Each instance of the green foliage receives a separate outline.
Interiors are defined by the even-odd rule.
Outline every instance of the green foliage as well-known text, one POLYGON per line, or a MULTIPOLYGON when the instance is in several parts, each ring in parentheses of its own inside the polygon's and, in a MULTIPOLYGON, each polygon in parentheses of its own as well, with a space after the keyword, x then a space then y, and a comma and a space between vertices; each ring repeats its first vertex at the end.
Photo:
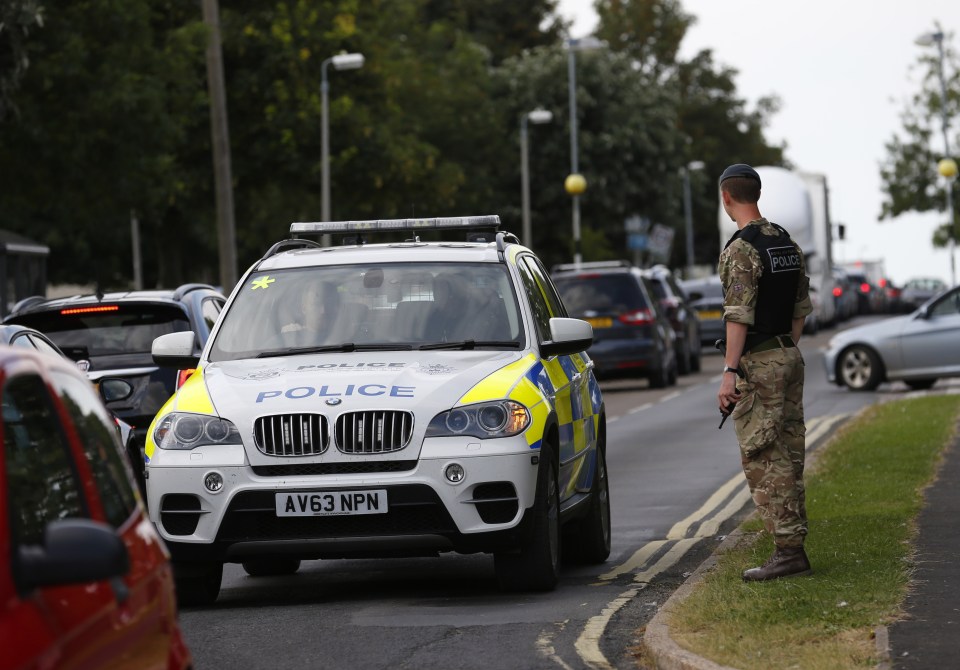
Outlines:
POLYGON ((43 26, 43 9, 38 0, 0 0, 0 123, 12 111, 17 111, 13 98, 20 81, 29 66, 29 58, 26 51, 26 42, 33 30, 43 26))
MULTIPOLYGON (((321 140, 321 83, 324 60, 342 52, 361 52, 367 58, 363 69, 340 72, 328 66, 332 217, 346 219, 498 213, 509 230, 520 232, 519 122, 522 114, 542 105, 554 113, 553 123, 530 128, 534 245, 550 264, 571 258, 571 200, 562 187, 570 166, 568 56, 562 38, 567 25, 555 15, 557 0, 275 0, 237 0, 220 6, 240 271, 244 270, 271 243, 286 236, 290 222, 320 218, 321 140)), ((148 285, 173 285, 185 281, 216 281, 218 260, 205 51, 208 32, 196 0, 80 0, 60 6, 24 44, 31 66, 17 95, 20 116, 8 119, 0 136, 0 171, 4 176, 1 226, 51 246, 50 280, 55 283, 99 281, 106 287, 128 285, 132 272, 130 219, 133 211, 141 226, 144 277, 148 285)), ((783 149, 766 145, 761 130, 775 106, 763 103, 751 112, 736 95, 733 72, 716 67, 705 52, 689 63, 676 62, 677 48, 691 20, 674 0, 637 0, 601 3, 601 34, 612 42, 608 48, 576 55, 580 168, 589 183, 581 202, 584 258, 597 259, 624 256, 623 219, 638 213, 682 231, 683 218, 678 168, 691 160, 705 160, 708 169, 693 177, 698 260, 713 263, 717 249, 715 176, 728 162, 780 163, 783 149), (611 35, 631 35, 613 43, 611 35)))
MULTIPOLYGON (((942 91, 940 73, 941 64, 937 48, 920 49, 917 64, 923 74, 921 88, 912 98, 901 114, 902 128, 886 145, 886 157, 880 167, 880 173, 884 197, 878 219, 894 218, 906 212, 946 211, 945 182, 938 176, 937 163, 944 155, 944 141, 948 142, 954 157, 960 144, 956 120, 960 114, 960 60, 952 46, 952 35, 947 33, 944 37, 943 82, 946 92, 945 100, 942 91), (942 127, 947 118, 947 131, 942 127)), ((951 190, 955 215, 952 231, 954 238, 960 237, 960 227, 955 219, 960 208, 960 195, 955 184, 951 190)), ((933 242, 935 246, 945 246, 950 235, 950 225, 946 224, 934 232, 933 242)))

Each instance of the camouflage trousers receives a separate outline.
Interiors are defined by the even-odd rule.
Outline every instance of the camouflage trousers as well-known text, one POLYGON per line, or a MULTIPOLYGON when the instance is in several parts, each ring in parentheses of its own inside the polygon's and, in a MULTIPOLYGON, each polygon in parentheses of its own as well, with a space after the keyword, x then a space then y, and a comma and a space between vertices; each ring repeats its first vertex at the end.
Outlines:
POLYGON ((773 536, 777 547, 802 547, 808 528, 803 477, 805 453, 805 429, 803 406, 804 362, 797 346, 744 355, 739 363, 746 376, 736 382, 741 396, 732 415, 741 452, 742 465, 750 491, 766 529, 773 536))

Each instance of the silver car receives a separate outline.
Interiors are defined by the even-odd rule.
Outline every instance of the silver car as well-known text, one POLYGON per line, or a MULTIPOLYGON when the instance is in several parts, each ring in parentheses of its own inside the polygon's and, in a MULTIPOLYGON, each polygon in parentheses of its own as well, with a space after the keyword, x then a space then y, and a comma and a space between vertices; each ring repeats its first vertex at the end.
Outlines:
POLYGON ((960 286, 956 286, 928 301, 911 314, 887 319, 843 331, 831 339, 824 359, 828 380, 856 391, 872 391, 885 381, 903 380, 911 389, 928 389, 941 377, 960 377, 960 286))

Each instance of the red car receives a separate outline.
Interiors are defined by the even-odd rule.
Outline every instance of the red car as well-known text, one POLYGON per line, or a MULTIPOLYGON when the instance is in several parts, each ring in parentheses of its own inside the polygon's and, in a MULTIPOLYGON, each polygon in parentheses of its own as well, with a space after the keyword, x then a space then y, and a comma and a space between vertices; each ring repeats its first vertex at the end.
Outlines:
POLYGON ((188 668, 192 661, 179 629, 169 554, 145 513, 108 412, 89 381, 71 362, 50 355, 0 346, 0 392, 2 396, 0 464, 0 668, 188 668))

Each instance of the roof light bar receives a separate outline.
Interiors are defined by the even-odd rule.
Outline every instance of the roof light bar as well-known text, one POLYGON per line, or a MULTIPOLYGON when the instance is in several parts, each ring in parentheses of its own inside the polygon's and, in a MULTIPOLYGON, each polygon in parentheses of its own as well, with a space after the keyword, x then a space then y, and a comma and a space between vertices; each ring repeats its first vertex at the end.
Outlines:
POLYGON ((445 217, 420 219, 416 218, 377 220, 328 222, 295 222, 290 225, 290 234, 312 233, 321 234, 400 231, 432 229, 437 230, 491 228, 500 228, 500 217, 496 215, 484 215, 483 216, 445 217))
POLYGON ((88 313, 111 312, 120 310, 118 305, 106 305, 104 306, 85 307, 75 308, 68 308, 60 310, 60 315, 68 315, 88 313))

